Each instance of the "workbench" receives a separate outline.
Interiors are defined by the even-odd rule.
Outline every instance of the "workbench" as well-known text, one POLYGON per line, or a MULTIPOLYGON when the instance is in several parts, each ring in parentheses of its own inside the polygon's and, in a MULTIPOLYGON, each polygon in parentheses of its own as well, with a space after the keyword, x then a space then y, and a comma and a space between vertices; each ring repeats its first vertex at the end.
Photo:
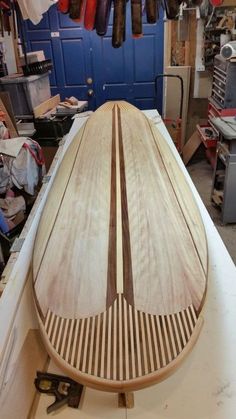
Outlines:
POLYGON ((216 162, 214 169, 212 192, 212 200, 214 204, 218 205, 222 213, 222 223, 236 223, 236 201, 235 197, 236 193, 236 184, 235 180, 236 176, 236 122, 235 117, 230 116, 228 117, 222 117, 212 118, 212 123, 219 132, 219 140, 217 145, 216 162))
MULTIPOLYGON (((160 117, 155 110, 145 111, 148 117, 152 118, 170 146, 189 183, 198 204, 205 226, 209 248, 209 264, 208 287, 204 314, 204 324, 199 339, 192 352, 178 370, 170 377, 161 383, 135 393, 134 398, 134 409, 118 408, 117 395, 112 393, 106 393, 86 388, 79 411, 64 407, 54 415, 58 418, 109 419, 141 418, 150 419, 234 419, 236 414, 236 386, 235 363, 236 333, 235 323, 236 315, 236 269, 182 162, 160 117)), ((35 235, 40 215, 58 164, 66 148, 86 119, 81 117, 75 120, 64 145, 59 148, 51 170, 33 210, 31 217, 23 232, 21 250, 12 255, 5 273, 4 281, 6 285, 0 300, 0 318, 5 320, 0 325, 0 388, 2 395, 0 402, 1 412, 4 412, 4 419, 16 416, 25 418, 34 396, 33 379, 36 375, 36 369, 43 370, 48 364, 44 348, 32 355, 33 341, 27 348, 27 340, 33 328, 37 335, 37 324, 32 300, 30 278, 28 274, 35 235), (23 344, 30 354, 25 362, 26 367, 22 369, 22 349, 23 344)), ((46 407, 54 401, 50 396, 42 395, 35 400, 30 418, 47 419, 46 407)), ((48 371, 58 373, 57 368, 49 362, 48 371)))

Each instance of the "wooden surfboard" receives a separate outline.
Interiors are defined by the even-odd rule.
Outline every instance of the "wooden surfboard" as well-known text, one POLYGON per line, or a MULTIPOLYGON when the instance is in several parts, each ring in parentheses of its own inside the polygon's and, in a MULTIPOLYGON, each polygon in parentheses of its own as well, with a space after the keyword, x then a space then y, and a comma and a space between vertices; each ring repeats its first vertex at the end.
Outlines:
POLYGON ((205 300, 207 272, 207 246, 204 228, 199 211, 189 186, 167 143, 155 126, 139 110, 125 102, 109 102, 98 109, 81 129, 70 145, 60 165, 43 211, 36 238, 33 257, 33 293, 43 339, 49 354, 67 375, 85 385, 106 391, 123 392, 139 389, 158 382, 172 373, 194 345, 201 329, 202 321, 201 311, 205 300))

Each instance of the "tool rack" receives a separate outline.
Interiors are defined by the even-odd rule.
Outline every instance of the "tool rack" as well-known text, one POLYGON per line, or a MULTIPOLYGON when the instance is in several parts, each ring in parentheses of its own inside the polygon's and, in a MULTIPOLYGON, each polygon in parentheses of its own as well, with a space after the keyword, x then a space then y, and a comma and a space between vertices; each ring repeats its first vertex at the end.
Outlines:
POLYGON ((211 122, 214 118, 219 117, 232 116, 236 115, 236 87, 235 83, 236 77, 236 63, 225 59, 219 55, 216 55, 214 61, 213 83, 211 96, 209 99, 208 106, 207 125, 197 125, 197 130, 206 149, 206 156, 214 169, 216 158, 217 143, 219 139, 219 132, 215 125, 211 122))

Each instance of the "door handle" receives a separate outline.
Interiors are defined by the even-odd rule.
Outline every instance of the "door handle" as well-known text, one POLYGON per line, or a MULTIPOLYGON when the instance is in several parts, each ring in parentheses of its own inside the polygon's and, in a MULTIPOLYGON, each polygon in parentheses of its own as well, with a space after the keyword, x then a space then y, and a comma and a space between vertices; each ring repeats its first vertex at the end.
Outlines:
POLYGON ((88 96, 91 97, 94 95, 94 90, 93 89, 89 89, 87 92, 88 96))

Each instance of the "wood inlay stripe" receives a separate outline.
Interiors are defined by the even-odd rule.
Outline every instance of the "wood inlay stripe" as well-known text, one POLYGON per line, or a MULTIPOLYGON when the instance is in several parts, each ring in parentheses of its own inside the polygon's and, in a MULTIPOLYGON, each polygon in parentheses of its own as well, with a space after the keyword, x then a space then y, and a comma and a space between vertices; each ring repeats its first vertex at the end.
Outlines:
POLYGON ((192 304, 190 307, 190 310, 194 321, 194 325, 197 321, 197 318, 195 310, 192 304))
POLYGON ((105 375, 104 367, 105 363, 105 352, 106 342, 105 338, 106 334, 106 330, 107 314, 107 310, 103 315, 102 332, 101 344, 100 348, 101 358, 100 375, 103 378, 105 375))
POLYGON ((95 317, 92 318, 92 322, 91 335, 89 345, 89 359, 88 370, 88 374, 91 374, 92 372, 92 365, 94 354, 94 347, 95 329, 95 317))
POLYGON ((124 340, 125 364, 125 379, 128 380, 129 378, 129 353, 128 342, 129 344, 128 335, 128 313, 127 306, 127 302, 123 297, 123 303, 124 311, 123 309, 124 329, 124 340))
POLYGON ((172 325, 171 320, 169 314, 167 317, 167 321, 169 334, 169 338, 171 342, 172 350, 172 359, 176 357, 177 355, 177 351, 175 341, 172 325))
POLYGON ((167 366, 166 365, 166 359, 164 347, 162 331, 161 332, 160 321, 159 316, 155 316, 155 318, 157 325, 157 330, 158 334, 157 335, 159 340, 161 352, 161 359, 162 357, 161 367, 167 366))
POLYGON ((117 282, 117 294, 123 294, 124 290, 124 268, 123 263, 124 265, 123 258, 123 242, 124 238, 122 232, 122 220, 123 216, 122 211, 122 200, 121 177, 121 170, 120 159, 119 140, 118 130, 117 113, 117 106, 115 107, 116 111, 115 116, 116 120, 115 127, 116 149, 116 188, 117 192, 116 199, 117 216, 116 223, 116 246, 117 254, 116 252, 117 262, 117 270, 116 274, 117 282))
POLYGON ((58 326, 60 318, 59 316, 56 316, 56 319, 54 328, 52 337, 51 342, 54 347, 55 345, 58 331, 58 326))
POLYGON ((65 357, 65 361, 68 362, 69 358, 70 351, 72 344, 72 335, 75 321, 77 320, 73 319, 70 322, 70 328, 68 338, 67 344, 65 357))
POLYGON ((50 321, 52 313, 49 309, 47 312, 47 313, 45 321, 45 329, 48 334, 48 328, 50 321))
POLYGON ((56 351, 58 352, 58 349, 60 341, 60 334, 62 329, 62 325, 63 319, 60 317, 58 317, 59 320, 57 326, 56 334, 53 346, 54 346, 56 351))
POLYGON ((167 356, 168 362, 171 362, 172 358, 170 344, 169 336, 168 336, 166 324, 166 316, 162 315, 164 316, 161 316, 163 328, 165 341, 166 346, 167 356))
POLYGON ((144 313, 140 312, 139 313, 140 324, 141 332, 142 352, 141 352, 143 359, 143 363, 144 373, 147 374, 148 372, 148 365, 147 352, 146 341, 144 323, 144 313))
POLYGON ((151 327, 153 339, 154 345, 154 349, 156 364, 157 364, 156 368, 159 369, 161 368, 160 357, 159 351, 158 348, 157 339, 157 335, 155 327, 154 319, 154 315, 151 315, 151 327))
POLYGON ((138 313, 135 309, 134 311, 135 329, 135 345, 137 356, 137 362, 138 372, 138 376, 140 376, 142 375, 141 362, 141 356, 140 341, 139 326, 138 317, 138 313))
POLYGON ((171 316, 172 318, 174 330, 175 338, 176 336, 177 346, 177 352, 180 353, 182 349, 181 340, 180 342, 179 333, 177 326, 175 314, 172 314, 171 316))
POLYGON ((60 350, 62 342, 63 331, 65 326, 65 321, 67 321, 63 318, 61 318, 61 321, 59 325, 59 329, 58 334, 56 346, 55 348, 58 353, 60 353, 60 350))
POLYGON ((50 321, 48 327, 48 333, 47 331, 49 339, 51 340, 53 332, 53 328, 55 320, 55 314, 53 313, 51 313, 50 321))
POLYGON ((136 377, 135 361, 134 342, 134 321, 132 307, 133 306, 129 305, 129 332, 130 338, 131 354, 130 352, 131 360, 131 374, 132 378, 136 377))
POLYGON ((62 337, 60 351, 60 355, 63 356, 64 351, 66 343, 67 332, 70 319, 66 318, 68 319, 65 319, 62 337))
POLYGON ((185 346, 187 342, 186 341, 186 340, 183 328, 181 317, 179 311, 177 314, 176 312, 178 324, 180 329, 182 341, 183 341, 183 346, 185 346))
POLYGON ((101 322, 101 314, 98 315, 97 324, 96 336, 95 353, 95 360, 94 371, 94 375, 97 376, 98 374, 98 360, 100 348, 99 347, 100 328, 101 322))
POLYGON ((122 317, 122 296, 120 293, 118 296, 118 309, 119 315, 118 319, 119 331, 119 369, 119 379, 122 380, 123 380, 123 340, 123 336, 122 317))
POLYGON ((113 310, 113 318, 114 322, 113 335, 113 379, 116 380, 117 378, 117 360, 118 356, 117 345, 117 307, 117 298, 114 303, 113 310))
POLYGON ((74 340, 75 336, 76 326, 78 321, 75 319, 73 319, 72 330, 71 339, 70 348, 68 356, 68 362, 71 366, 72 364, 72 355, 74 340))
POLYGON ((124 291, 124 295, 128 303, 134 306, 133 280, 132 267, 131 245, 130 240, 129 222, 128 207, 126 184, 125 162, 124 151, 122 133, 121 116, 121 112, 119 106, 117 107, 118 117, 118 133, 119 147, 120 169, 120 180, 121 198, 122 220, 122 234, 123 256, 123 271, 124 291))
POLYGON ((84 317, 81 321, 81 327, 79 335, 79 337, 78 350, 76 364, 76 368, 79 369, 82 353, 81 348, 82 350, 82 344, 84 336, 84 331, 85 319, 84 317))
POLYGON ((90 326, 90 322, 91 318, 89 317, 87 320, 86 325, 85 342, 84 340, 83 355, 82 372, 85 372, 86 367, 86 363, 88 355, 88 341, 90 326))
POLYGON ((184 329, 187 342, 188 342, 188 341, 190 338, 190 334, 188 326, 185 315, 185 311, 182 311, 180 314, 182 318, 183 324, 184 329))
POLYGON ((194 326, 190 311, 190 307, 188 307, 185 311, 186 318, 188 323, 190 333, 191 335, 194 328, 194 326))
POLYGON ((80 320, 78 320, 80 319, 76 320, 75 332, 74 333, 73 340, 74 338, 73 342, 71 358, 71 365, 74 366, 75 364, 75 356, 77 345, 78 335, 80 320))
POLYGON ((112 134, 111 167, 111 174, 110 197, 110 211, 109 234, 108 257, 107 285, 107 297, 106 304, 107 310, 113 302, 116 297, 117 293, 116 286, 117 267, 116 252, 116 216, 117 218, 116 191, 116 144, 115 109, 115 105, 112 110, 112 134))
POLYGON ((74 364, 73 364, 75 367, 76 368, 78 356, 79 347, 79 343, 81 334, 82 324, 82 319, 79 319, 79 326, 77 338, 76 348, 75 353, 74 364))
POLYGON ((147 340, 149 355, 150 365, 151 371, 154 371, 154 361, 153 352, 151 336, 150 325, 150 318, 148 314, 146 312, 145 315, 145 319, 147 334, 147 340))
POLYGON ((108 327, 107 344, 107 372, 106 376, 109 380, 111 377, 111 333, 112 315, 112 306, 110 306, 108 312, 108 327))
MULTIPOLYGON (((66 360, 66 357, 68 351, 68 357, 69 355, 68 346, 70 346, 70 342, 69 338, 71 329, 71 325, 74 319, 67 319, 68 321, 68 325, 66 329, 65 327, 65 342, 63 350, 63 352, 61 352, 61 356, 66 360)), ((66 324, 67 326, 67 322, 66 320, 66 324)))

